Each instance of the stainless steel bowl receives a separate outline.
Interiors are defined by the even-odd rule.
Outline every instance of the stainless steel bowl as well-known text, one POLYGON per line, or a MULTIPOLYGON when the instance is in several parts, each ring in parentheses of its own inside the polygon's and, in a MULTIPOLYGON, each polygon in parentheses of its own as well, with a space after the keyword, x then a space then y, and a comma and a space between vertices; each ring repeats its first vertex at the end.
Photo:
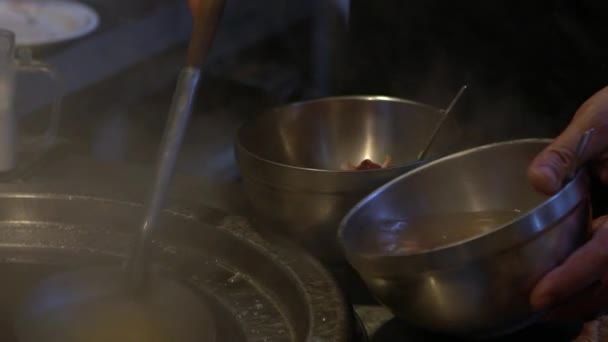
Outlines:
MULTIPOLYGON (((492 144, 468 150, 437 160, 399 177, 370 194, 351 210, 341 223, 338 235, 348 260, 359 273, 376 297, 399 317, 423 328, 444 333, 480 337, 503 334, 531 323, 539 314, 530 310, 529 293, 541 276, 560 263, 583 241, 590 218, 587 177, 581 172, 555 196, 547 197, 536 192, 527 181, 526 172, 528 165, 537 153, 548 144, 549 140, 529 139, 492 144), (404 234, 419 234, 398 223, 417 218, 471 212, 489 212, 498 210, 514 210, 513 217, 497 227, 465 240, 437 246, 425 251, 409 251, 401 249, 405 241, 398 238, 404 234)), ((454 221, 445 220, 443 225, 436 225, 431 235, 427 231, 420 237, 454 233, 451 228, 457 229, 454 221)))
MULTIPOLYGON (((293 104, 267 113, 241 127, 236 138, 236 155, 246 190, 255 211, 265 224, 276 232, 285 232, 308 247, 310 251, 326 260, 343 259, 335 237, 339 222, 349 209, 366 195, 384 183, 420 165, 416 158, 442 114, 442 110, 413 101, 377 96, 354 96, 329 98, 293 104), (346 171, 341 169, 342 164, 349 162, 357 164, 367 158, 381 163, 387 154, 392 156, 394 167, 365 171, 346 171)), ((430 155, 438 153, 436 147, 430 155)))

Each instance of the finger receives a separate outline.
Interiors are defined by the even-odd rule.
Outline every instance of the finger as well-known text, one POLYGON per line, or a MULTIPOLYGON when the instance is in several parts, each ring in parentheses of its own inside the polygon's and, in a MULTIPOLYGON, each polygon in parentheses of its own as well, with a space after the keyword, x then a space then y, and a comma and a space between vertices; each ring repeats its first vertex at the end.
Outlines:
POLYGON ((565 262, 548 273, 533 290, 530 299, 532 307, 538 310, 546 308, 569 297, 590 285, 601 278, 608 266, 608 230, 601 226, 597 231, 593 238, 580 248, 573 253, 565 262))
POLYGON ((580 334, 573 342, 599 342, 599 322, 595 320, 585 323, 582 330, 580 334))
POLYGON ((608 340, 608 316, 604 315, 598 318, 599 326, 598 331, 599 335, 599 339, 600 341, 604 341, 608 340))
POLYGON ((601 216, 593 220, 591 227, 591 230, 592 234, 595 234, 599 229, 604 227, 608 227, 607 222, 608 224, 608 215, 603 215, 605 216, 601 216))
POLYGON ((607 157, 605 156, 600 160, 593 164, 593 171, 594 173, 600 181, 601 183, 606 184, 608 185, 608 159, 604 159, 607 157))
POLYGON ((583 156, 578 160, 583 164, 605 149, 608 141, 596 137, 605 135, 608 131, 606 127, 608 123, 608 86, 594 95, 580 107, 567 127, 557 138, 534 159, 528 170, 528 176, 535 189, 550 196, 560 190, 562 182, 565 178, 570 165, 573 161, 578 143, 585 131, 591 128, 598 130, 603 129, 603 132, 596 131, 591 139, 583 156))
POLYGON ((599 313, 603 312, 608 305, 608 290, 605 286, 598 282, 587 289, 576 294, 561 303, 545 315, 544 319, 551 321, 568 321, 584 319, 585 320, 593 320, 599 313))

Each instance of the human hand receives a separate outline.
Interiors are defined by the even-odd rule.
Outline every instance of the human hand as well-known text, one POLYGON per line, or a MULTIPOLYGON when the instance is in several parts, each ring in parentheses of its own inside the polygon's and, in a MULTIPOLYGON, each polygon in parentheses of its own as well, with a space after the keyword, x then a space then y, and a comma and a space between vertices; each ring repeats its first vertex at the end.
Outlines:
MULTIPOLYGON (((555 318, 589 318, 608 306, 608 215, 595 219, 592 225, 593 238, 576 251, 561 265, 551 271, 537 284, 530 297, 531 306, 536 309, 544 309, 558 305, 549 316, 555 318)), ((608 185, 608 86, 587 100, 577 111, 568 127, 543 151, 532 162, 528 171, 528 177, 536 189, 548 195, 558 192, 571 164, 575 157, 578 142, 586 130, 595 128, 594 134, 580 159, 580 163, 585 163, 604 185, 608 185)))

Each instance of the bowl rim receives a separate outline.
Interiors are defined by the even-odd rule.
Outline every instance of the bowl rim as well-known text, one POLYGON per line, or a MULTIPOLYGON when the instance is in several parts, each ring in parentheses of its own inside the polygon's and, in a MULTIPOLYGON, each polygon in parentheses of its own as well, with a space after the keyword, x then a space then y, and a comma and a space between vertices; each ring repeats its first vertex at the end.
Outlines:
MULTIPOLYGON (((466 244, 483 240, 503 232, 510 227, 516 229, 519 223, 531 218, 534 213, 548 207, 560 197, 567 193, 576 191, 582 178, 587 174, 580 169, 575 178, 563 187, 555 194, 548 197, 528 210, 524 210, 514 218, 485 233, 434 248, 416 252, 404 253, 364 253, 352 252, 345 240, 345 234, 353 217, 377 196, 406 178, 439 164, 481 151, 501 146, 531 143, 539 143, 548 144, 554 139, 538 138, 526 138, 492 143, 465 150, 436 159, 422 166, 407 172, 379 187, 356 204, 342 219, 337 230, 337 239, 346 258, 355 266, 362 260, 367 264, 381 264, 386 261, 393 261, 406 258, 419 258, 423 261, 427 261, 440 253, 450 254, 466 244)), ((550 225, 534 232, 534 234, 540 234, 553 226, 550 225)), ((568 213, 578 206, 578 201, 569 208, 568 213)), ((525 240, 530 239, 529 235, 521 239, 525 240)), ((428 265, 436 265, 431 260, 428 265)), ((434 267, 439 269, 444 267, 434 267)), ((457 264, 458 260, 453 261, 457 264)))
POLYGON ((395 165, 386 168, 362 170, 340 170, 324 169, 309 167, 296 166, 271 160, 253 152, 243 144, 241 135, 262 118, 277 114, 277 113, 291 108, 304 106, 333 101, 359 101, 363 102, 372 101, 379 101, 393 103, 400 103, 418 106, 430 111, 441 112, 444 110, 437 107, 413 100, 381 95, 345 95, 341 96, 321 97, 302 101, 294 102, 272 108, 266 111, 261 115, 251 120, 248 120, 239 127, 234 136, 234 144, 236 149, 249 157, 272 166, 277 167, 285 168, 296 171, 316 172, 317 173, 338 175, 343 174, 362 174, 388 172, 403 169, 408 169, 423 164, 429 160, 433 160, 436 158, 429 158, 422 160, 413 160, 411 163, 395 165))

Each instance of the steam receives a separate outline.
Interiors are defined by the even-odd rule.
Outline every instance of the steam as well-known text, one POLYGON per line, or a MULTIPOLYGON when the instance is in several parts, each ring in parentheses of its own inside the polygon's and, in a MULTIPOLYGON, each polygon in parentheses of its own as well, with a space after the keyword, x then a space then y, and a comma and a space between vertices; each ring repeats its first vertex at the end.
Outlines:
POLYGON ((392 88, 403 97, 432 105, 439 108, 445 108, 461 86, 468 83, 469 88, 455 108, 444 129, 439 132, 436 144, 431 150, 436 153, 449 153, 472 147, 500 141, 525 138, 542 138, 556 136, 565 126, 576 109, 577 103, 571 103, 558 114, 546 109, 556 104, 543 104, 535 92, 530 93, 528 89, 522 87, 523 81, 519 79, 492 75, 490 70, 472 70, 452 63, 444 52, 438 51, 428 69, 422 72, 421 82, 417 88, 392 88))
MULTIPOLYGON (((472 146, 505 140, 533 137, 553 137, 563 130, 580 104, 604 85, 608 71, 605 60, 605 50, 601 44, 601 21, 572 10, 573 3, 564 9, 555 4, 549 6, 507 2, 486 4, 481 2, 471 3, 436 1, 415 2, 390 1, 390 5, 362 3, 352 9, 352 37, 359 80, 350 85, 349 93, 379 93, 413 100, 444 108, 460 87, 466 83, 470 89, 455 110, 451 129, 440 131, 437 143, 446 146, 472 146)), ((596 6, 577 2, 577 6, 596 6)))

